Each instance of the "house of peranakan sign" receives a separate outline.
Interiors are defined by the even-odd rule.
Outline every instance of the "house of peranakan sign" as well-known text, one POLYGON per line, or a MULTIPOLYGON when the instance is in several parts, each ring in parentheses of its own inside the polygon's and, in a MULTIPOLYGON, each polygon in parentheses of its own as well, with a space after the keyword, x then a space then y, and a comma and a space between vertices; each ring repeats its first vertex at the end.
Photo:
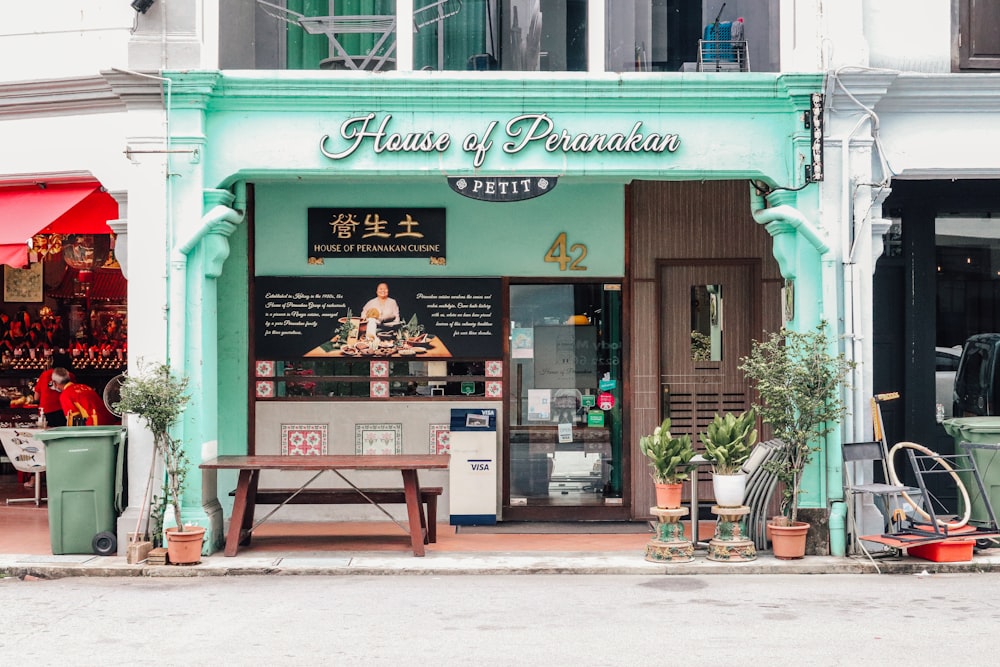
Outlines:
POLYGON ((317 208, 307 209, 307 230, 308 256, 311 263, 322 263, 323 258, 446 258, 446 212, 444 208, 400 208, 378 207, 354 208, 317 208))
POLYGON ((635 121, 629 130, 604 132, 573 132, 557 126, 556 122, 545 113, 523 114, 512 118, 503 124, 495 120, 488 123, 481 133, 468 133, 458 145, 449 132, 431 128, 416 131, 398 132, 393 129, 392 114, 369 113, 347 119, 340 126, 338 139, 326 133, 320 140, 320 150, 325 157, 334 160, 343 160, 364 149, 376 154, 412 153, 445 154, 455 146, 472 155, 472 167, 480 168, 491 151, 498 150, 510 155, 516 155, 531 146, 542 146, 547 153, 675 153, 681 145, 679 134, 647 131, 642 121, 635 121))

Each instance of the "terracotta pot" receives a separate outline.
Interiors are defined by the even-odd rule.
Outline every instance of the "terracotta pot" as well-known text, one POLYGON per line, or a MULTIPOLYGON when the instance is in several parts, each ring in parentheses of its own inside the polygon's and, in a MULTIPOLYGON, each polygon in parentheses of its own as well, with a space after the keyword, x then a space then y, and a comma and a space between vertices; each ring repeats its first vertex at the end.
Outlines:
POLYGON ((656 507, 663 509, 676 509, 681 507, 681 497, 682 483, 669 484, 655 483, 656 493, 656 507))
POLYGON ((187 525, 180 529, 176 527, 165 528, 169 563, 174 564, 195 564, 200 563, 205 531, 205 527, 187 525))
POLYGON ((796 559, 804 557, 806 548, 806 538, 810 525, 805 522, 795 522, 786 526, 779 525, 769 522, 767 528, 772 543, 773 555, 779 559, 796 559))
POLYGON ((717 505, 723 507, 737 507, 742 505, 745 494, 746 482, 747 473, 739 473, 729 475, 713 474, 713 488, 717 505))

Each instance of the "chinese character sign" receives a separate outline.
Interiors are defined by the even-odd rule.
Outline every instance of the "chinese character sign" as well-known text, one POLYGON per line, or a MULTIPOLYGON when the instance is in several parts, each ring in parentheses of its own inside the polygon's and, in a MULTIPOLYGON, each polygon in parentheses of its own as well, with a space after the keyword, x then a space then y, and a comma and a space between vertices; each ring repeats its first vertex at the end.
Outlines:
POLYGON ((308 208, 308 258, 401 258, 446 257, 446 217, 444 208, 308 208))

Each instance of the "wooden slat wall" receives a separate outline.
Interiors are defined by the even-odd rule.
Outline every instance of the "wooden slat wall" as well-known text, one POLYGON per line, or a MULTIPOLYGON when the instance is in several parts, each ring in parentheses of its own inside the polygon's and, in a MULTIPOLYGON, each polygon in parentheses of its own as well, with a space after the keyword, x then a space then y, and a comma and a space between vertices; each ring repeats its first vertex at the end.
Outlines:
POLYGON ((761 258, 761 278, 757 296, 760 300, 763 330, 775 330, 781 326, 780 289, 783 281, 771 251, 771 238, 764 228, 753 220, 749 207, 749 185, 745 181, 667 182, 636 181, 630 187, 629 285, 631 294, 629 339, 630 413, 625 437, 631 446, 631 502, 635 517, 646 517, 654 495, 648 464, 638 451, 638 437, 651 432, 659 422, 659 316, 657 301, 657 259, 733 258, 761 258))

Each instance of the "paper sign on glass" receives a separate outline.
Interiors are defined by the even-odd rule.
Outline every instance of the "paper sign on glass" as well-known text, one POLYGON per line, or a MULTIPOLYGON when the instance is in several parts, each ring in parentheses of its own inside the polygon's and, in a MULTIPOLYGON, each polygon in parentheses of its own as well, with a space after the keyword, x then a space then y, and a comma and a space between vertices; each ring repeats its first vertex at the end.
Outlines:
POLYGON ((572 428, 572 423, 558 423, 558 443, 570 443, 573 441, 572 428))
POLYGON ((547 421, 551 419, 551 392, 547 389, 528 389, 528 419, 535 421, 547 421))

